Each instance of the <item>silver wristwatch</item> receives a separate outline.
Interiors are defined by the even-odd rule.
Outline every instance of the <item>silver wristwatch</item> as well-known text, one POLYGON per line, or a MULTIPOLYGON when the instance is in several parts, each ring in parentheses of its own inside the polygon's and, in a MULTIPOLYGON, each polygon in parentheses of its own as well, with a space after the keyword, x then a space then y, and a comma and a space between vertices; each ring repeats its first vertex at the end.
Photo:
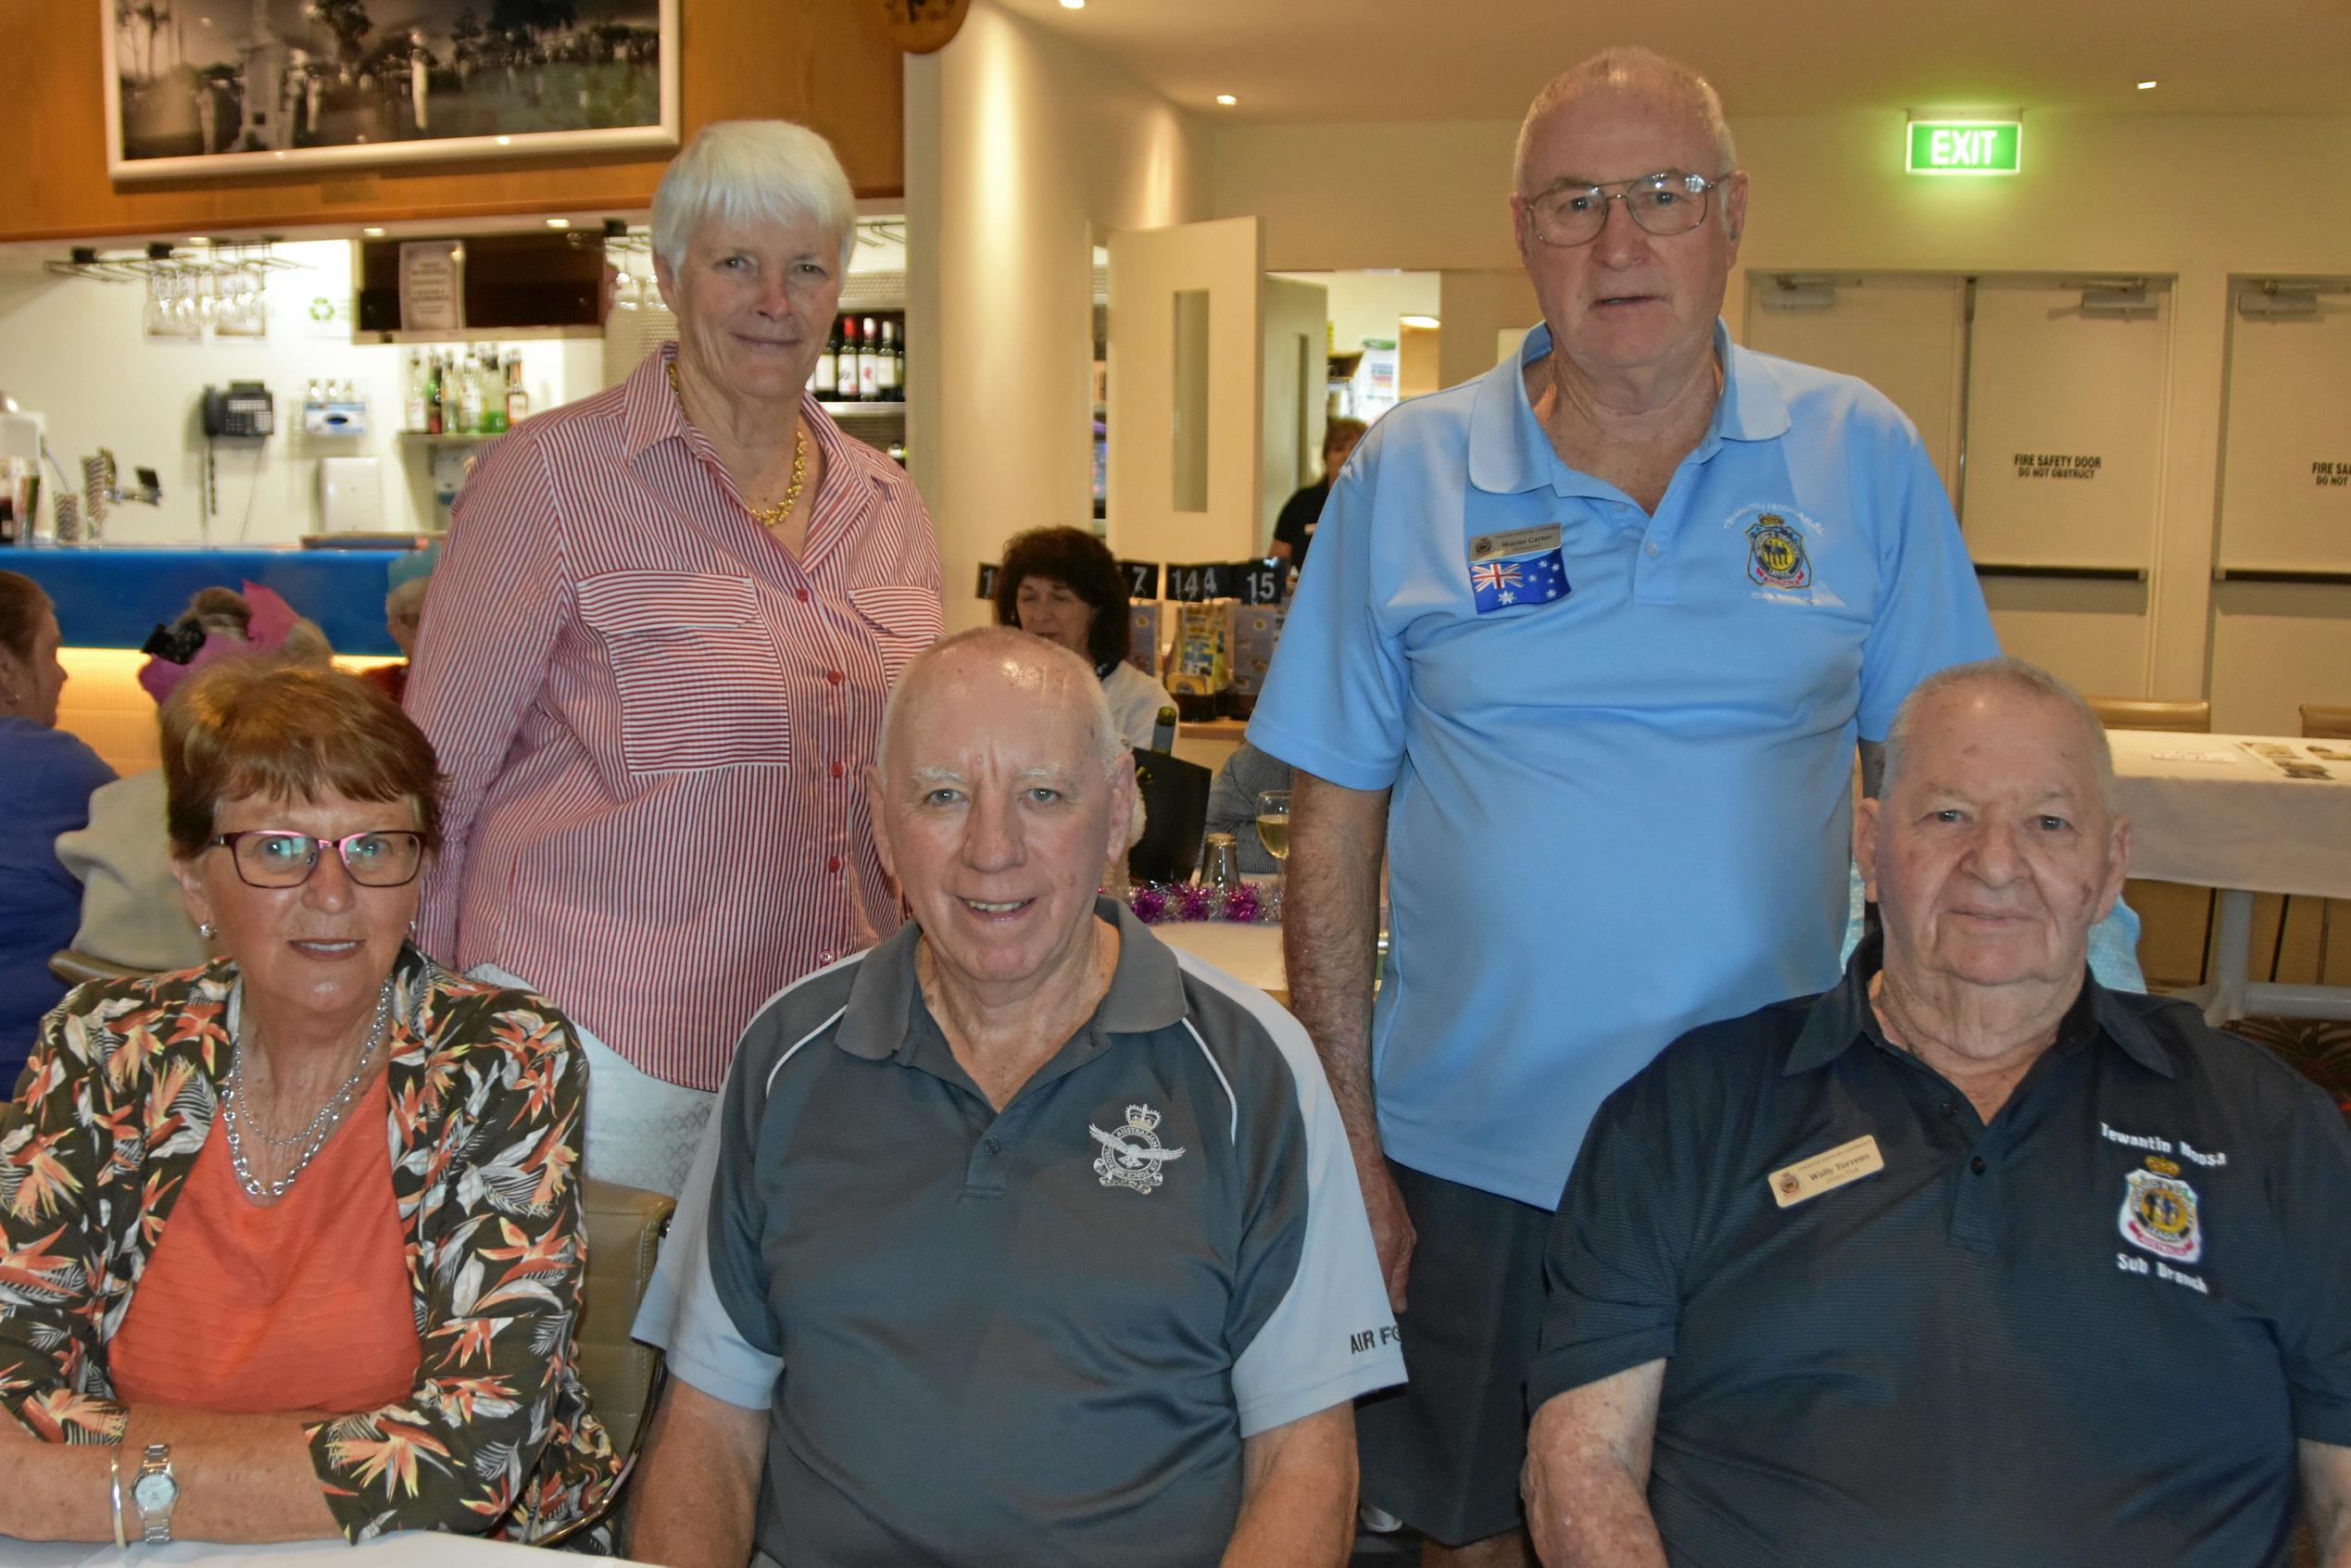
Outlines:
POLYGON ((132 1494, 142 1526, 141 1541, 145 1544, 160 1544, 171 1541, 171 1516, 180 1497, 180 1488, 172 1472, 170 1444, 153 1443, 145 1447, 132 1494))

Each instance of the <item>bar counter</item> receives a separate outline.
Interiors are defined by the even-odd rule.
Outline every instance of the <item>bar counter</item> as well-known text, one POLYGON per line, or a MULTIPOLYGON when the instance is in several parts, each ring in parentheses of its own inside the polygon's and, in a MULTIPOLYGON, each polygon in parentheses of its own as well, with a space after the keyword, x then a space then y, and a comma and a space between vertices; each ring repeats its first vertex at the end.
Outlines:
POLYGON ((217 585, 237 590, 247 580, 280 594, 299 612, 321 625, 338 655, 397 656, 384 621, 389 566, 413 553, 398 549, 214 548, 95 545, 0 549, 0 569, 19 572, 42 585, 56 606, 63 642, 69 648, 141 648, 157 624, 174 620, 199 588, 217 585))

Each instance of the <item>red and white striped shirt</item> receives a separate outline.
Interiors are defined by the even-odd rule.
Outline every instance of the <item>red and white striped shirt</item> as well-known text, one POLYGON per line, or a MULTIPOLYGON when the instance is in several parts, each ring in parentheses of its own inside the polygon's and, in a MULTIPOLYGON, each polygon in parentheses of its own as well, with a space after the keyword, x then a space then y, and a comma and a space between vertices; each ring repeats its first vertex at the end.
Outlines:
POLYGON ((532 420, 488 446, 458 500, 404 699, 444 769, 445 844, 422 890, 421 946, 461 969, 489 960, 528 981, 637 1068, 672 1084, 716 1090, 749 1018, 775 990, 898 928, 901 909, 875 855, 864 793, 888 688, 943 629, 940 572, 931 521, 911 480, 879 453, 843 435, 811 398, 800 413, 825 465, 798 559, 752 520, 706 438, 686 421, 666 378, 666 347, 614 389, 532 420))

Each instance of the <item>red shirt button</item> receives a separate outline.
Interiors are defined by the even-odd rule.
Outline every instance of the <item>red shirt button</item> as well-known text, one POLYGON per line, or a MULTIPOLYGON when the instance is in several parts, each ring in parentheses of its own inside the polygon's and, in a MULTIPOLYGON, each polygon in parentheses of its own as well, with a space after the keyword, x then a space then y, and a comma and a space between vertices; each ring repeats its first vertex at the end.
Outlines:
POLYGON ((804 603, 809 601, 811 595, 805 587, 794 590, 797 599, 804 603))
POLYGON ((843 672, 836 670, 828 671, 826 677, 829 683, 837 685, 842 683, 845 677, 843 672))
POLYGON ((830 763, 830 771, 832 776, 836 779, 843 777, 846 771, 845 765, 837 759, 830 763))
POLYGON ((841 869, 842 863, 838 856, 828 859, 827 867, 828 872, 837 873, 841 869))

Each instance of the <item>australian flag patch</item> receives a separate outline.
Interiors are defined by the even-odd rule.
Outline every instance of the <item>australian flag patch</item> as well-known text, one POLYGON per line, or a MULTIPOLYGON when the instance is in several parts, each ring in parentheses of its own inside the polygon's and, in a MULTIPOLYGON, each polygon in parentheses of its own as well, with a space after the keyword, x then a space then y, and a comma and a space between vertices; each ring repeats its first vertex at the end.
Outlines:
POLYGON ((1479 561, 1468 567, 1476 613, 1485 615, 1524 605, 1544 604, 1565 597, 1571 589, 1565 573, 1562 549, 1555 546, 1543 553, 1523 558, 1479 561))

